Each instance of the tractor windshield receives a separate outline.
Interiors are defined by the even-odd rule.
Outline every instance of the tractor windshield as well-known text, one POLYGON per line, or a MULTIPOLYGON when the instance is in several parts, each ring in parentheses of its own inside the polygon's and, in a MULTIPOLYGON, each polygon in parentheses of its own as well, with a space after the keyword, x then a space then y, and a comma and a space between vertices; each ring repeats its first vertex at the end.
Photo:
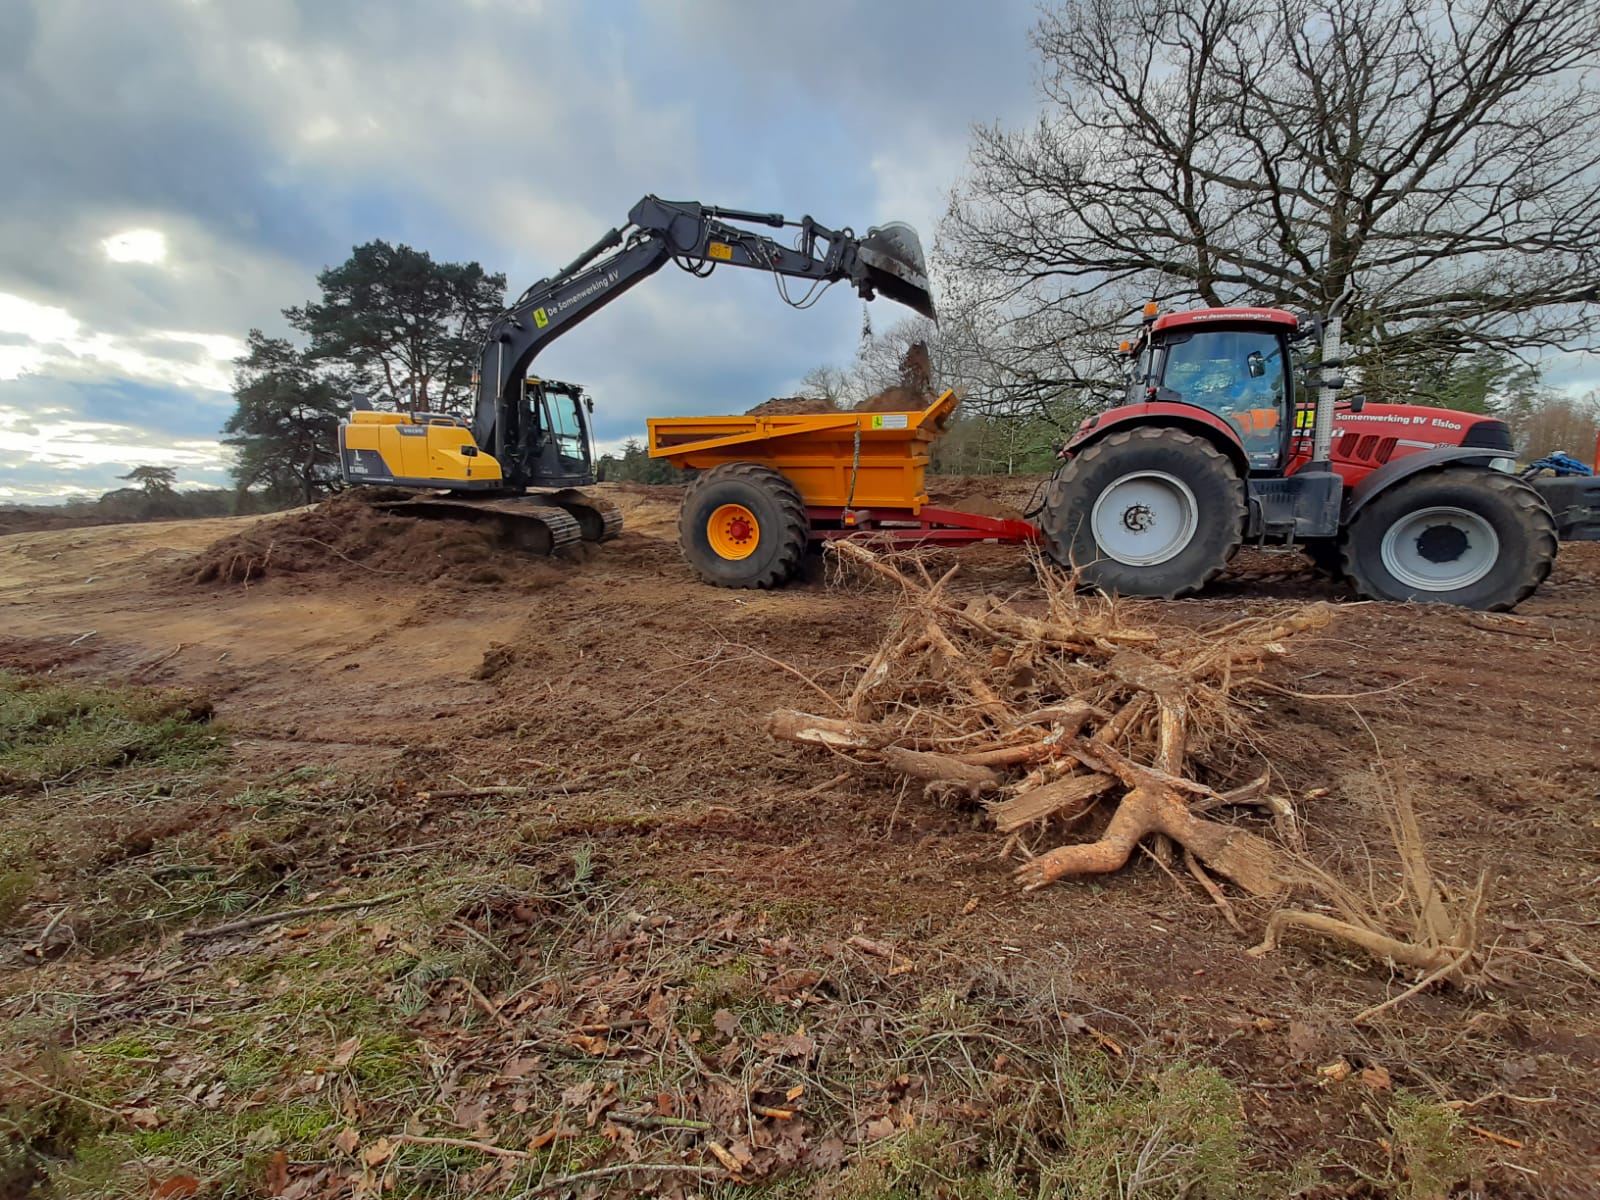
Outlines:
POLYGON ((1275 333, 1252 330, 1202 330, 1185 339, 1168 342, 1162 372, 1162 386, 1182 402, 1210 410, 1230 421, 1239 431, 1253 466, 1268 467, 1277 465, 1281 443, 1281 425, 1286 396, 1283 342, 1275 333))

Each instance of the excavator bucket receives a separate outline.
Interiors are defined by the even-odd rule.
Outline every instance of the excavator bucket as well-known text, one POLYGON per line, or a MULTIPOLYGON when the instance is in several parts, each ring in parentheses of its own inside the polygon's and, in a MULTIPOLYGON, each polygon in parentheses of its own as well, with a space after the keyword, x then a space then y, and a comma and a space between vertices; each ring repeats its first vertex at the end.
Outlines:
POLYGON ((937 319, 928 280, 926 263, 918 234, 911 226, 897 221, 885 225, 872 227, 860 241, 857 256, 858 263, 854 281, 859 290, 870 289, 883 297, 902 303, 921 315, 933 320, 937 319))

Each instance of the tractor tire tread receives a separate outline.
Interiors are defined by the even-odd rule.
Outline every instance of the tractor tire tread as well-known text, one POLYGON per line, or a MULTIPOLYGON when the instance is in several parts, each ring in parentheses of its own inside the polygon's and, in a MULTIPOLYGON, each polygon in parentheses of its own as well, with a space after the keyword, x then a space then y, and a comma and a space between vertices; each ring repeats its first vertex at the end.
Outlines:
MULTIPOLYGON (((1205 438, 1168 426, 1143 426, 1132 429, 1113 432, 1079 452, 1050 480, 1045 493, 1041 523, 1051 514, 1067 510, 1075 481, 1086 471, 1124 447, 1143 442, 1165 442, 1191 449, 1201 461, 1231 476, 1235 474, 1233 464, 1205 438)), ((1174 582, 1172 586, 1138 594, 1166 600, 1177 599, 1197 593, 1225 570, 1240 539, 1235 538, 1191 577, 1174 582)), ((1232 514, 1205 513, 1204 518, 1225 519, 1231 528, 1242 531, 1246 508, 1241 495, 1232 514)), ((1058 564, 1071 570, 1076 564, 1061 561, 1052 550, 1050 555, 1058 564)), ((1047 537, 1045 546, 1050 547, 1052 539, 1047 537)))
MULTIPOLYGON (((1455 478, 1470 477, 1477 486, 1485 487, 1505 499, 1530 551, 1517 578, 1509 583, 1506 594, 1481 608, 1485 611, 1510 611, 1536 590, 1550 574, 1559 548, 1558 532, 1554 516, 1535 488, 1516 476, 1497 471, 1447 466, 1408 478, 1394 486, 1402 488, 1413 481, 1447 482, 1455 478)), ((1361 566, 1358 550, 1366 533, 1360 523, 1369 508, 1357 514, 1341 541, 1342 560, 1345 573, 1362 597, 1368 599, 1388 599, 1361 566)))

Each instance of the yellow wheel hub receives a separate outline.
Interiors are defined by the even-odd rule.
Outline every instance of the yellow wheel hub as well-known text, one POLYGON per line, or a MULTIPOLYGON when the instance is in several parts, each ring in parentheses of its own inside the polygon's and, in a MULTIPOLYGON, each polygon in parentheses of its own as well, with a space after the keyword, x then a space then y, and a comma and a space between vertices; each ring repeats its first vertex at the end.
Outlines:
POLYGON ((742 560, 754 553, 760 541, 760 529, 756 518, 750 510, 739 504, 725 504, 718 507, 711 515, 707 523, 707 533, 710 546, 720 557, 730 560, 742 560))

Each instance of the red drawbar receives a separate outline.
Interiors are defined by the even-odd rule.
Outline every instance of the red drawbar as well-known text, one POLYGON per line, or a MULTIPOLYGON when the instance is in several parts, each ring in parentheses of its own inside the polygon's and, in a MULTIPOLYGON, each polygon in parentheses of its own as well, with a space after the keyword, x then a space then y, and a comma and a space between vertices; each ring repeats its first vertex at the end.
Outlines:
POLYGON ((851 520, 846 522, 847 509, 816 506, 807 510, 813 540, 834 540, 861 535, 906 546, 926 544, 961 545, 987 541, 1009 544, 1025 544, 1037 541, 1040 535, 1036 526, 1025 520, 991 517, 925 505, 921 510, 873 508, 848 510, 851 520))

